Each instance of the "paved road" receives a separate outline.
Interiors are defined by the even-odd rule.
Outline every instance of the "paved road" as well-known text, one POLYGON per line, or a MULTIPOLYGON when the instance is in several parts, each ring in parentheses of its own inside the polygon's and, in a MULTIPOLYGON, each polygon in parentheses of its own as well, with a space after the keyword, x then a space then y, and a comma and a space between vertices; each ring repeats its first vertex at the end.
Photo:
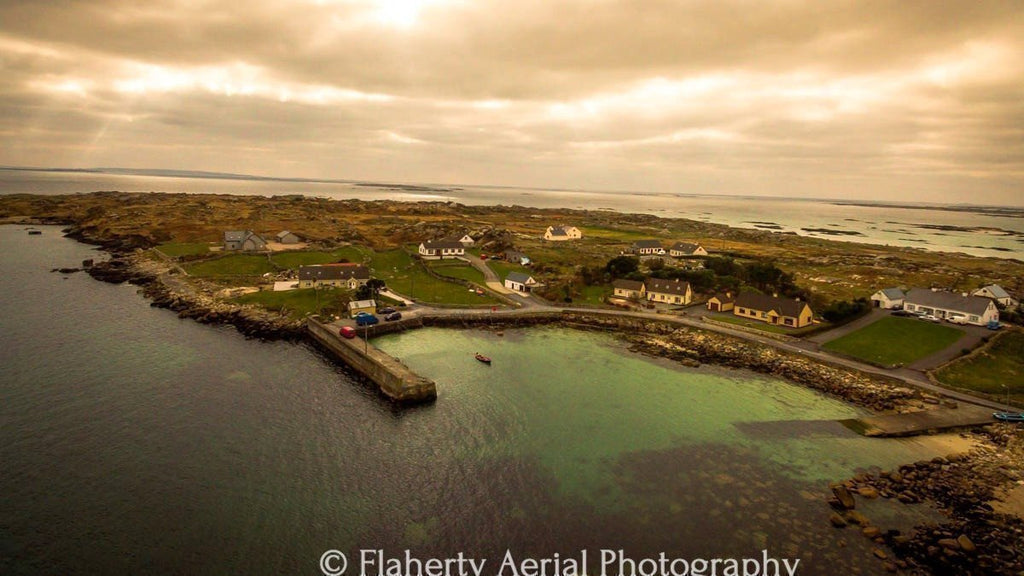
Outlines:
POLYGON ((499 277, 483 260, 476 256, 471 254, 466 254, 462 259, 469 263, 483 274, 485 278, 485 282, 488 288, 498 293, 506 296, 515 294, 515 292, 506 288, 499 277))

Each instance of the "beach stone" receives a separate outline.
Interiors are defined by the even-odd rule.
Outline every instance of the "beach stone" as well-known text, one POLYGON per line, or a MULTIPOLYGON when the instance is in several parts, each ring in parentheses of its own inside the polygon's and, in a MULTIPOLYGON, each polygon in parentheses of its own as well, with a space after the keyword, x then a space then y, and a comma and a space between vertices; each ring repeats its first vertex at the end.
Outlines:
POLYGON ((872 526, 865 526, 862 531, 863 535, 868 538, 873 539, 879 536, 881 532, 879 528, 872 526))
POLYGON ((883 550, 879 548, 874 548, 872 552, 878 558, 882 560, 886 560, 888 557, 887 553, 883 550))
POLYGON ((867 486, 863 486, 858 489, 858 494, 863 497, 869 499, 875 499, 879 497, 879 491, 873 487, 867 486))
POLYGON ((866 527, 870 525, 870 520, 864 515, 858 511, 854 510, 846 512, 846 520, 851 523, 866 527))
POLYGON ((832 524, 834 526, 838 528, 843 528, 847 526, 847 522, 837 513, 834 512, 830 515, 829 520, 832 524))
POLYGON ((937 544, 943 548, 947 550, 960 550, 960 545, 957 540, 949 538, 944 538, 939 540, 938 540, 937 544))
POLYGON ((836 498, 845 509, 850 510, 855 509, 855 501, 852 495, 844 485, 837 485, 832 487, 832 491, 836 498))
POLYGON ((960 547, 964 552, 972 553, 976 552, 977 549, 975 545, 966 534, 961 534, 956 540, 960 547))

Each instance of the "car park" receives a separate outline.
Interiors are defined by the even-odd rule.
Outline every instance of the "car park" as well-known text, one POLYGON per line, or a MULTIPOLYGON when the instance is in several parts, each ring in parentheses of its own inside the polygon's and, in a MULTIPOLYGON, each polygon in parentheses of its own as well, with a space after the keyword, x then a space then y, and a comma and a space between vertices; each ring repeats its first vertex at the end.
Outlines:
POLYGON ((360 312, 360 313, 356 315, 355 319, 358 326, 365 326, 374 325, 379 323, 379 319, 375 315, 364 312, 360 312))

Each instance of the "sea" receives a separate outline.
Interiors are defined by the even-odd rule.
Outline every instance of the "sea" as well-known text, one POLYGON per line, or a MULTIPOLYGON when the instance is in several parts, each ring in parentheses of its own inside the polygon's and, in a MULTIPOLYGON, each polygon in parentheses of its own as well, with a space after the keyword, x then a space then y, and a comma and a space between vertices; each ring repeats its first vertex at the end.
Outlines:
POLYGON ((867 203, 844 200, 781 198, 757 196, 692 195, 681 193, 603 192, 484 186, 381 184, 337 181, 327 182, 155 176, 149 175, 12 169, 0 168, 0 194, 26 193, 41 194, 65 194, 101 191, 209 193, 268 196, 297 194, 338 199, 356 198, 366 200, 441 201, 475 205, 493 205, 600 210, 683 218, 737 227, 789 233, 838 241, 917 248, 930 251, 960 253, 984 257, 1024 260, 1024 206, 1005 207, 953 206, 909 202, 867 203))
MULTIPOLYGON (((613 550, 636 562, 661 556, 692 562, 717 558, 800 560, 798 574, 884 574, 871 542, 852 529, 838 530, 829 524, 828 484, 861 470, 884 469, 946 453, 948 437, 888 440, 859 437, 837 421, 864 414, 858 408, 792 383, 747 371, 712 367, 690 368, 630 352, 615 335, 552 328, 505 330, 425 329, 384 336, 374 342, 438 384, 438 400, 418 407, 399 407, 309 345, 246 339, 230 327, 202 325, 149 305, 133 285, 101 283, 84 274, 52 271, 104 254, 64 237, 58 227, 42 226, 31 236, 24 226, 0 225, 0 463, 0 575, 81 574, 323 574, 321 558, 332 549, 346 555, 351 575, 358 575, 360 555, 445 559, 463 556, 488 561, 482 573, 495 576, 506 553, 519 561, 589 557, 588 574, 598 574, 601 550, 613 550), (473 360, 475 351, 493 357, 490 367, 473 360)), ((881 528, 902 530, 943 517, 927 505, 906 506, 881 499, 857 507, 881 528)))

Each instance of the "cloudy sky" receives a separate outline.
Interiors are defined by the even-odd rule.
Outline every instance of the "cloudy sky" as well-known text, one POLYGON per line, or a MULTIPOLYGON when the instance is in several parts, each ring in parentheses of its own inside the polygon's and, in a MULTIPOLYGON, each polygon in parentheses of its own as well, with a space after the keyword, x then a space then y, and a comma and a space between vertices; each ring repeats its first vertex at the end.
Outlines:
POLYGON ((1024 204, 1024 3, 1018 1, 654 0, 0 0, 0 165, 165 168, 309 177, 568 188, 1024 204))

